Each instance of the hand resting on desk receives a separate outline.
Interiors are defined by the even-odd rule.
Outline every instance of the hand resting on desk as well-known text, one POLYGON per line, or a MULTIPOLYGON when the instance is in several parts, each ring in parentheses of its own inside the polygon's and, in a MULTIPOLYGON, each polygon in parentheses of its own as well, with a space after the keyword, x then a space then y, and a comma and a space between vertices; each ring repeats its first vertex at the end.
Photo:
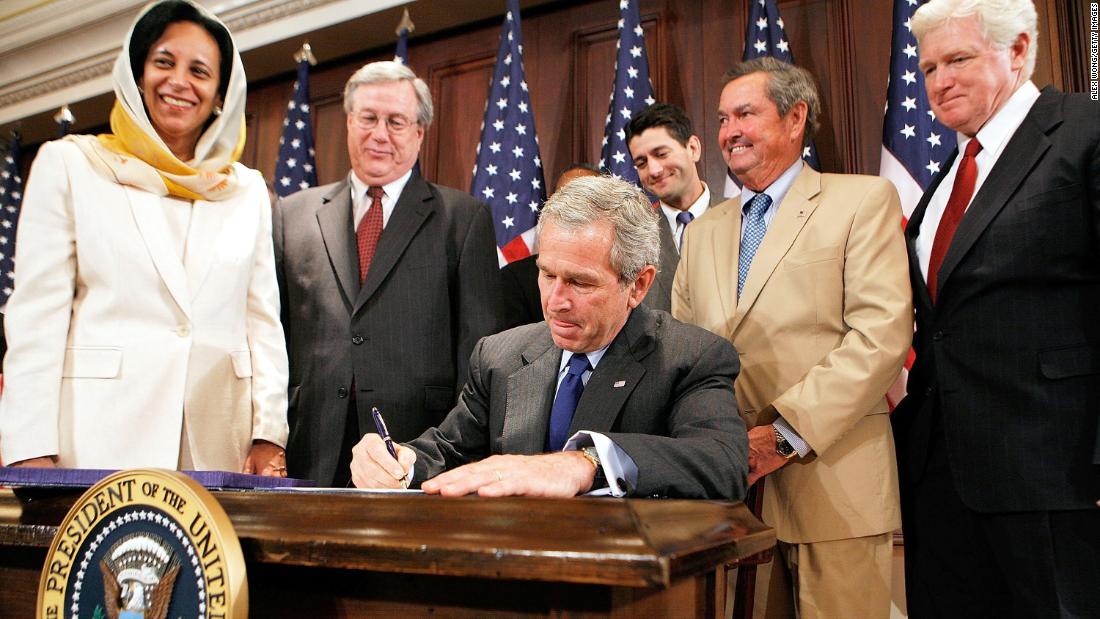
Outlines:
POLYGON ((458 496, 475 493, 484 497, 517 496, 571 497, 588 492, 592 487, 595 475, 595 465, 578 451, 570 451, 529 456, 513 455, 495 455, 483 460, 453 469, 424 482, 421 487, 425 493, 458 496))

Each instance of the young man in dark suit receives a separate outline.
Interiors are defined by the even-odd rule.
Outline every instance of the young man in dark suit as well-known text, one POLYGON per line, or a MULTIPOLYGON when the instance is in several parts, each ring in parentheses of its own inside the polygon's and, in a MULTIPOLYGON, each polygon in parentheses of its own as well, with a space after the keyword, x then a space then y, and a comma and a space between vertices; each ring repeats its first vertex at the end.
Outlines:
POLYGON ((678 265, 683 236, 688 224, 724 199, 719 193, 710 191, 708 187, 700 178, 696 166, 701 156, 701 140, 694 133, 691 121, 681 108, 667 103, 657 103, 645 108, 626 127, 626 139, 633 163, 644 188, 658 199, 654 207, 660 215, 661 257, 661 269, 644 303, 652 308, 671 312, 671 299, 674 277, 678 265))

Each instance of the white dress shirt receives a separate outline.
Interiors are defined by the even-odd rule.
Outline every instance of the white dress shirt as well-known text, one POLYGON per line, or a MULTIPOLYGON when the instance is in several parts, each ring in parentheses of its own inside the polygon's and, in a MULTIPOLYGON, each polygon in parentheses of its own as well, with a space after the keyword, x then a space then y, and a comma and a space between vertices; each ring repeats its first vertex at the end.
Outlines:
MULTIPOLYGON (((660 210, 668 222, 670 228, 673 232, 674 245, 678 253, 681 246, 681 241, 686 225, 677 221, 677 216, 683 211, 668 205, 660 201, 660 210)), ((694 219, 699 217, 705 213, 710 203, 710 193, 709 188, 705 183, 701 183, 703 187, 703 192, 699 197, 688 209, 694 219)))
MULTIPOLYGON (((353 229, 357 229, 359 224, 371 205, 372 200, 367 195, 368 187, 352 170, 349 174, 349 183, 351 187, 351 196, 353 208, 353 229)), ((392 214, 396 203, 412 174, 411 170, 397 179, 383 186, 384 194, 382 198, 383 218, 383 230, 387 224, 392 214)))
MULTIPOLYGON (((972 198, 976 196, 1012 136, 1023 121, 1040 95, 1040 90, 1029 80, 1021 86, 985 124, 976 135, 982 148, 975 158, 978 173, 972 198)), ((915 241, 915 247, 921 271, 926 281, 933 242, 952 190, 962 156, 956 156, 952 166, 929 201, 915 241)), ((970 138, 960 133, 957 136, 958 152, 963 152, 970 138)))

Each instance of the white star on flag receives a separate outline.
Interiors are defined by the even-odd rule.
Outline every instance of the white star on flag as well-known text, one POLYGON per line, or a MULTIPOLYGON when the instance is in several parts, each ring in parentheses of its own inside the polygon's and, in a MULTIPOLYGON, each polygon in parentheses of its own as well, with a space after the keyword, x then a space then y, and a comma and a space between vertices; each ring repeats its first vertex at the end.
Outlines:
POLYGON ((637 173, 626 154, 628 150, 625 140, 625 128, 634 115, 653 103, 653 90, 649 75, 649 64, 644 41, 644 30, 641 25, 638 0, 621 0, 620 5, 620 27, 615 68, 615 79, 611 89, 600 158, 600 168, 614 177, 638 183, 637 173))
POLYGON ((507 16, 502 26, 496 62, 487 100, 494 103, 486 106, 471 193, 484 198, 492 212, 500 266, 525 257, 538 250, 535 232, 539 206, 545 199, 542 184, 542 171, 538 155, 538 142, 524 74, 521 20, 518 0, 507 0, 507 16))
MULTIPOLYGON (((784 28, 784 23, 775 0, 758 0, 750 8, 745 35, 746 43, 742 58, 746 61, 761 57, 769 56, 788 63, 794 63, 789 44, 784 28)), ((722 194, 728 198, 740 192, 739 182, 729 171, 722 194)), ((812 168, 820 169, 815 148, 811 140, 810 145, 803 148, 802 156, 812 168)))
MULTIPOLYGON (((22 182, 19 165, 21 143, 20 134, 13 132, 13 139, 3 160, 2 172, 0 172, 0 223, 5 231, 0 238, 0 245, 9 246, 9 236, 11 248, 0 253, 0 272, 4 272, 9 280, 14 280, 15 265, 14 260, 19 214, 21 208, 22 182)), ((0 292, 0 307, 5 305, 13 290, 12 286, 6 286, 0 292)))
POLYGON ((302 52, 297 67, 297 78, 291 98, 287 106, 287 115, 284 120, 274 177, 280 180, 272 186, 276 194, 281 197, 285 197, 299 190, 318 185, 314 165, 314 156, 312 128, 309 101, 309 55, 302 52))

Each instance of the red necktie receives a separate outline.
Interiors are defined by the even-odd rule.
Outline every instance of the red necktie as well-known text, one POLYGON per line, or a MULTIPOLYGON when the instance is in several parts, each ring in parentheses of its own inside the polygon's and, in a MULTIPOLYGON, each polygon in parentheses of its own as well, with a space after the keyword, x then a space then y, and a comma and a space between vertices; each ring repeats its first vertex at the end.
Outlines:
POLYGON ((957 228, 973 195, 977 177, 977 169, 975 158, 983 147, 974 137, 966 146, 963 157, 958 168, 950 196, 933 241, 927 274, 927 282, 932 302, 936 303, 938 272, 942 264, 957 228))
POLYGON ((370 186, 367 195, 372 199, 370 207, 361 220, 356 230, 360 285, 364 283, 383 229, 383 220, 381 199, 384 194, 383 188, 379 186, 370 186))

